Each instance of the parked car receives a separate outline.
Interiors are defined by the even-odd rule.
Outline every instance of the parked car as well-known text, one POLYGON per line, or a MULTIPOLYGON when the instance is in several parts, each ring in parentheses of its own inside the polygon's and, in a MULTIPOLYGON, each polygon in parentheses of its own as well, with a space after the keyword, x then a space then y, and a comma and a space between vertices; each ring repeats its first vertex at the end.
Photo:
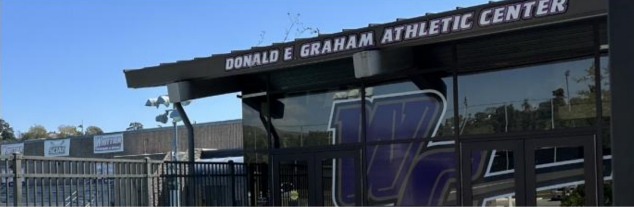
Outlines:
POLYGON ((574 188, 575 187, 561 187, 563 188, 558 188, 551 190, 551 200, 554 201, 559 201, 563 199, 564 197, 569 196, 572 192, 574 188))

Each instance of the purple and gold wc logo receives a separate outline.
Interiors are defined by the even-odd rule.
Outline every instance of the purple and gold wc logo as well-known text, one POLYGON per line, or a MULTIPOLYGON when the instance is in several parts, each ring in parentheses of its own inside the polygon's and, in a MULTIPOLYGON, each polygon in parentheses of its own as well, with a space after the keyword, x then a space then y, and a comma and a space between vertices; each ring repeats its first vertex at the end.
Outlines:
MULTIPOLYGON (((443 94, 435 90, 422 90, 418 91, 367 97, 364 102, 365 106, 367 133, 367 153, 365 158, 367 163, 367 184, 366 188, 370 205, 444 205, 455 203, 455 190, 452 186, 455 182, 455 157, 453 141, 446 142, 430 141, 429 138, 434 137, 443 119, 447 106, 447 102, 443 94), (417 140, 412 142, 386 142, 412 139, 417 140)), ((333 144, 362 142, 361 119, 361 103, 360 99, 335 100, 332 109, 329 126, 333 136, 333 144)), ((356 198, 354 180, 359 179, 354 168, 354 161, 350 159, 343 159, 333 164, 332 199, 335 205, 353 205, 356 198)))

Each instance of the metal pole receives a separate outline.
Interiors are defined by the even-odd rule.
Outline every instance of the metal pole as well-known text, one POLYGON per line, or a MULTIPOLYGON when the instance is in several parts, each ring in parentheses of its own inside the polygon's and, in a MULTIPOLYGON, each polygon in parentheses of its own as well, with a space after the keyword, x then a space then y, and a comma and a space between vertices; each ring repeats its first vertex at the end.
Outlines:
POLYGON ((553 130, 555 127, 554 111, 554 102, 552 98, 551 99, 550 101, 551 105, 551 126, 553 130))
POLYGON ((566 91, 567 93, 566 98, 567 96, 568 108, 570 112, 571 110, 570 96, 569 89, 569 80, 570 70, 568 70, 565 72, 566 84, 566 91))
MULTIPOLYGON (((172 154, 172 161, 178 161, 178 133, 178 129, 177 122, 173 120, 172 119, 173 125, 173 133, 172 154)), ((173 191, 174 192, 171 192, 172 199, 173 201, 172 206, 180 206, 180 190, 178 190, 179 183, 179 179, 174 178, 174 183, 175 187, 173 191)), ((170 165, 174 170, 175 173, 177 170, 177 165, 173 164, 175 165, 170 165)), ((175 105, 174 103, 174 109, 172 110, 177 110, 175 105)))
POLYGON ((235 166, 233 160, 231 160, 227 163, 229 164, 230 180, 231 184, 230 185, 231 196, 232 200, 232 204, 233 206, 237 206, 236 198, 235 185, 235 166))
MULTIPOLYGON (((14 206, 22 206, 20 203, 22 199, 22 183, 21 179, 22 175, 21 171, 22 167, 21 168, 22 160, 22 155, 19 153, 14 153, 13 156, 13 175, 14 195, 13 194, 14 202, 14 206)), ((6 200, 7 204, 10 201, 6 200)), ((7 193, 8 195, 8 190, 7 193)))
POLYGON ((178 161, 178 135, 177 122, 173 121, 173 136, 172 153, 172 161, 178 161))
POLYGON ((174 103, 174 105, 178 111, 180 116, 183 121, 188 133, 188 152, 189 162, 193 163, 195 162, 194 153, 195 145, 194 138, 194 134, 193 127, 185 111, 180 102, 176 102, 178 103, 174 103))
MULTIPOLYGON (((174 132, 173 141, 173 160, 175 161, 179 161, 178 154, 179 145, 178 144, 178 129, 177 122, 173 121, 173 134, 174 132)), ((175 192, 176 206, 180 206, 180 190, 177 189, 175 192)), ((178 186, 179 186, 179 179, 175 179, 175 185, 178 186)), ((178 165, 173 165, 171 166, 175 167, 178 165)))
POLYGON ((504 106, 505 118, 505 132, 508 132, 508 123, 509 125, 508 119, 507 106, 506 102, 504 106))
POLYGON ((194 185, 195 184, 194 179, 195 168, 194 167, 195 160, 194 153, 195 148, 194 135, 193 127, 185 111, 180 102, 173 103, 177 109, 183 121, 188 133, 188 162, 189 160, 188 167, 189 167, 188 171, 191 176, 189 176, 189 193, 187 201, 187 205, 196 204, 196 199, 194 193, 195 192, 194 185))

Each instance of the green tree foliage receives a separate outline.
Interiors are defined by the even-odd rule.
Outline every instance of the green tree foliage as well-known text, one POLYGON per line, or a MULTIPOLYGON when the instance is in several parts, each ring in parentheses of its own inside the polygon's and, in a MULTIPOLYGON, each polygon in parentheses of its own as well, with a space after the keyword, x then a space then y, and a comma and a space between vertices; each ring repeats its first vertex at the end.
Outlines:
MULTIPOLYGON (((597 91, 594 83, 595 77, 595 68, 592 66, 585 70, 585 75, 573 79, 573 81, 586 84, 588 89, 579 91, 575 94, 570 94, 571 97, 566 98, 566 91, 562 88, 555 88, 552 92, 552 97, 540 100, 529 100, 517 101, 496 105, 473 113, 463 114, 459 117, 461 126, 465 126, 463 130, 465 134, 503 133, 513 131, 545 130, 554 128, 563 128, 593 126, 596 119, 596 95, 597 91)), ((603 88, 601 93, 609 99, 609 90, 603 88)))
POLYGON ((604 206, 612 206, 613 204, 613 200, 612 185, 612 181, 610 181, 604 183, 604 206))
POLYGON ((68 125, 62 125, 58 127, 59 135, 58 133, 58 138, 61 138, 73 136, 77 136, 81 135, 81 133, 77 128, 76 126, 68 125))
POLYGON ((2 119, 0 119, 0 137, 2 141, 11 141, 16 139, 13 128, 9 125, 9 123, 2 119))
POLYGON ((103 130, 101 128, 94 126, 90 126, 88 127, 87 128, 85 134, 88 135, 94 135, 103 134, 103 130))
POLYGON ((127 131, 131 131, 143 129, 143 124, 142 124, 139 122, 132 122, 128 125, 130 126, 125 130, 127 131))
MULTIPOLYGON (((576 187, 569 195, 565 195, 562 199, 561 206, 584 206, 585 204, 585 186, 586 185, 582 184, 577 186, 576 187)), ((612 206, 612 181, 604 183, 604 201, 603 205, 608 206, 612 206)))
POLYGON ((27 132, 23 134, 22 139, 29 139, 46 138, 48 137, 48 133, 45 127, 41 125, 37 125, 37 124, 35 125, 30 127, 28 131, 27 132))
POLYGON ((244 125, 243 128, 244 145, 245 149, 267 149, 268 147, 268 138, 267 131, 258 127, 256 127, 248 125, 244 125))
POLYGON ((562 199, 561 204, 563 206, 584 206, 585 204, 585 185, 581 184, 576 187, 569 195, 565 195, 562 199))

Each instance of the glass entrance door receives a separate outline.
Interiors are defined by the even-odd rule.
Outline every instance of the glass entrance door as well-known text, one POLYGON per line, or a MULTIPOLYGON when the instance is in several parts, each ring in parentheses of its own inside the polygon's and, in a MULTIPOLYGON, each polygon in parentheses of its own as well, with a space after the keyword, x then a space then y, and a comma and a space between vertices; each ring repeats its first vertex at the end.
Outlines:
POLYGON ((310 189, 315 185, 315 180, 311 178, 310 172, 314 172, 314 166, 312 157, 307 155, 298 155, 294 156, 282 156, 276 157, 277 159, 274 164, 274 174, 276 179, 274 180, 275 205, 282 206, 308 206, 314 203, 315 198, 310 189))
POLYGON ((526 176, 527 184, 527 205, 534 206, 583 206, 596 205, 597 197, 597 189, 595 169, 596 169, 596 163, 594 157, 594 145, 592 136, 586 137, 556 138, 533 139, 527 140, 525 145, 527 170, 526 176))
POLYGON ((555 138, 550 137, 504 141, 466 142, 462 144, 463 152, 462 174, 461 178, 463 183, 462 198, 464 204, 478 206, 569 206, 596 205, 597 198, 596 169, 596 163, 594 157, 593 136, 577 137, 555 138))
POLYGON ((344 206, 361 205, 361 178, 360 155, 358 151, 336 151, 334 152, 279 155, 274 157, 274 179, 275 205, 282 206, 344 206))
POLYGON ((361 193, 361 172, 360 153, 357 151, 341 151, 343 152, 325 153, 319 154, 315 156, 316 171, 315 173, 315 177, 318 182, 316 188, 317 199, 316 206, 350 206, 361 205, 362 196, 361 193))
POLYGON ((476 142, 463 144, 462 183, 463 181, 463 203, 467 205, 482 206, 514 206, 523 204, 525 201, 525 197, 521 190, 525 188, 524 179, 524 166, 522 142, 514 141, 500 141, 496 142, 476 142))

